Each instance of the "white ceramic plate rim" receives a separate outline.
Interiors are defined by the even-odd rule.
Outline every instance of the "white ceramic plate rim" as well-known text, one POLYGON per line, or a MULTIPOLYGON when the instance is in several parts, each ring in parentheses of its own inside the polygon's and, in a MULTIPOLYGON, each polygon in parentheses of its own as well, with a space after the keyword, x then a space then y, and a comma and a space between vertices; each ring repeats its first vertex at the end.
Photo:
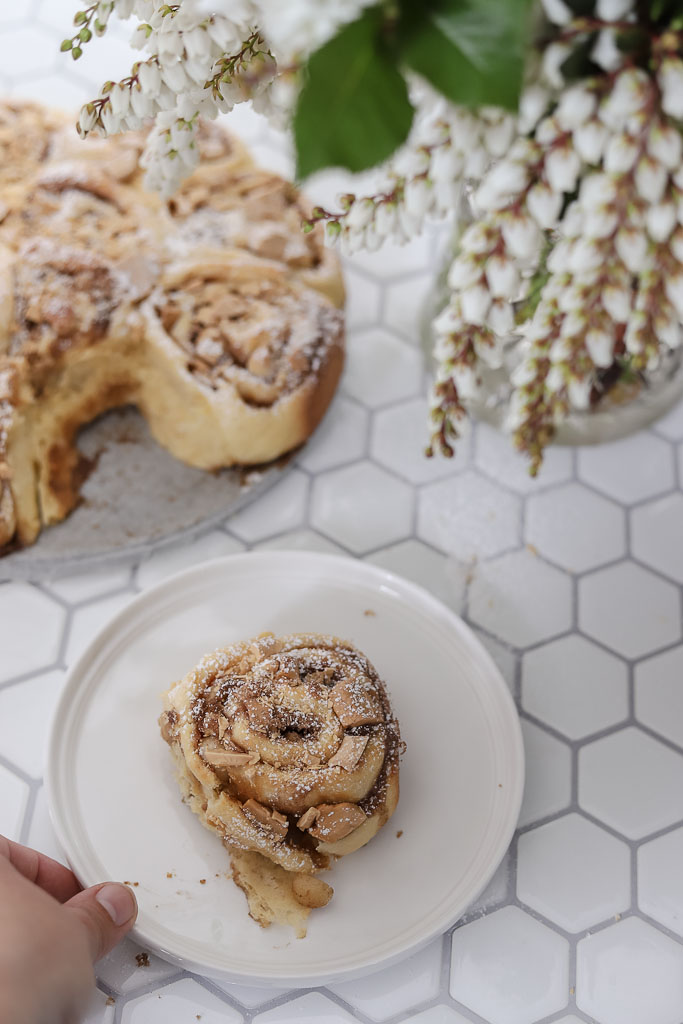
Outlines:
POLYGON ((274 964, 267 976, 244 962, 229 966, 221 956, 210 962, 199 943, 186 938, 178 948, 168 948, 159 928, 150 916, 141 914, 132 936, 140 943, 187 970, 239 983, 270 985, 313 986, 355 978, 389 966, 421 948, 457 921, 487 886, 505 854, 514 833, 520 811, 524 786, 524 752, 521 730, 514 701, 496 665, 467 625, 453 612, 421 586, 378 567, 349 557, 297 551, 247 552, 229 556, 179 572, 136 597, 96 634, 70 671, 54 714, 48 747, 46 789, 51 819, 59 842, 73 871, 85 887, 101 881, 97 858, 70 797, 69 758, 70 741, 78 727, 78 714, 93 684, 88 671, 101 652, 120 631, 179 590, 190 591, 193 583, 202 582, 208 573, 220 575, 243 565, 270 564, 283 567, 294 558, 298 566, 327 566, 331 578, 362 577, 380 587, 389 587, 407 605, 419 604, 443 625, 453 630, 487 672, 496 714, 503 719, 509 755, 507 797, 503 813, 491 820, 476 863, 471 864, 465 880, 457 878, 458 887, 467 887, 467 896, 455 902, 445 893, 441 908, 404 933, 376 948, 373 960, 350 956, 333 970, 323 966, 299 974, 274 964), (83 832, 83 841, 79 843, 78 832, 83 832))

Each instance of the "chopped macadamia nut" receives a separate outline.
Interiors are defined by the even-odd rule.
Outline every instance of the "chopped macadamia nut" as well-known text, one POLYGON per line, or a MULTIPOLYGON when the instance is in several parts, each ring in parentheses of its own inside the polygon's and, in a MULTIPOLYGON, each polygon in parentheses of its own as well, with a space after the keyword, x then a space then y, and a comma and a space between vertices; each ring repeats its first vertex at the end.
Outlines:
POLYGON ((292 884, 292 889, 296 899, 302 906, 313 909, 322 907, 327 905, 335 892, 332 887, 320 879, 310 875, 302 874, 296 874, 292 884))
POLYGON ((314 806, 307 809, 305 812, 297 822, 297 827, 304 831, 310 828, 313 824, 318 816, 318 809, 314 806))
POLYGON ((343 740, 335 755, 328 762, 328 766, 332 767, 339 766, 348 771, 352 771, 358 764, 367 745, 369 736, 350 736, 346 735, 343 740))
POLYGON ((340 722, 344 728, 375 724, 380 724, 383 720, 381 704, 376 696, 354 685, 348 680, 341 680, 330 690, 330 697, 333 708, 340 722))
POLYGON ((309 831, 312 836, 328 844, 343 839, 366 821, 365 813, 356 805, 348 802, 343 802, 336 804, 323 804, 317 808, 318 814, 315 824, 309 831))
POLYGON ((225 750, 214 750, 205 752, 204 759, 213 767, 219 768, 240 767, 244 767, 255 765, 260 759, 258 753, 243 753, 235 751, 225 750))
POLYGON ((288 820, 286 816, 259 803, 253 799, 249 799, 243 805, 243 810, 246 815, 256 821, 258 824, 272 832, 279 838, 284 838, 288 830, 288 820))
POLYGON ((275 721, 275 715, 273 707, 256 698, 245 700, 246 711, 251 726, 254 731, 261 733, 267 733, 274 727, 275 721))

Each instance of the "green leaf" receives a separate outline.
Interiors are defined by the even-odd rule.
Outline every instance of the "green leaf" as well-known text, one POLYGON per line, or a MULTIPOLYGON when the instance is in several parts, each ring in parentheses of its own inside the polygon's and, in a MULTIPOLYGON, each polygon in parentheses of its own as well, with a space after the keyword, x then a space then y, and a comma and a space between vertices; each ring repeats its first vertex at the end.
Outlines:
POLYGON ((60 46, 60 52, 66 52, 72 49, 73 44, 71 39, 64 39, 60 46))
POLYGON ((402 0, 406 6, 408 30, 399 29, 403 59, 408 66, 422 75, 438 90, 455 103, 471 106, 495 105, 510 109, 516 109, 522 82, 525 55, 530 34, 530 0, 436 0, 416 18, 412 0, 402 0))
POLYGON ((337 35, 310 56, 306 71, 306 80, 300 94, 294 118, 294 131, 297 154, 297 176, 304 177, 327 166, 340 166, 357 172, 387 159, 405 139, 412 123, 413 113, 405 81, 382 35, 381 10, 372 7, 355 21, 343 27, 337 35))

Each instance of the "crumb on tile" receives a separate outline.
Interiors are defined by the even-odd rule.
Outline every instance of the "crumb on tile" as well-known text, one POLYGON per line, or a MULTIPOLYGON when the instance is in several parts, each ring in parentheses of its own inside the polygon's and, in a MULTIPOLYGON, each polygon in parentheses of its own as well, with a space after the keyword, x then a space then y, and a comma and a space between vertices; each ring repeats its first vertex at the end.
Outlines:
POLYGON ((199 880, 199 881, 201 885, 205 885, 206 884, 206 880, 207 879, 203 878, 199 880))
POLYGON ((376 613, 377 614, 374 610, 370 609, 365 609, 363 613, 365 617, 376 617, 376 613))
POLYGON ((396 833, 396 838, 400 838, 403 834, 403 830, 401 829, 399 829, 396 833))
POLYGON ((173 878, 174 876, 174 872, 172 872, 168 871, 166 874, 166 878, 169 879, 173 878))

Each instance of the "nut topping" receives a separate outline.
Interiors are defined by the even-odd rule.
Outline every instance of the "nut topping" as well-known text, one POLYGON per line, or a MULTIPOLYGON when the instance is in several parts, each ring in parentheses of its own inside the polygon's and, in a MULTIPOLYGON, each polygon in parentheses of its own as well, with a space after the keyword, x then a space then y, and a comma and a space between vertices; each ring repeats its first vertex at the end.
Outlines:
POLYGON ((341 680, 330 690, 330 697, 333 708, 342 725, 346 728, 364 725, 380 724, 383 720, 382 709, 377 698, 356 686, 354 687, 349 680, 341 680))
POLYGON ((313 806, 306 810, 304 814, 297 820, 297 827, 303 831, 308 830, 317 818, 319 813, 317 807, 313 806))
POLYGON ((211 767, 217 768, 246 767, 258 763, 261 757, 256 753, 249 753, 231 750, 205 743, 201 751, 202 757, 211 767))
POLYGON ((330 885, 318 878, 304 874, 296 874, 292 882, 292 890, 297 902, 303 906, 311 909, 326 906, 332 897, 334 891, 330 885))
POLYGON ((196 342, 196 351, 198 356, 211 366, 215 366, 222 357, 224 353, 223 344, 212 335, 211 331, 207 329, 200 334, 196 342))
POLYGON ((248 718, 251 726, 255 732, 266 734, 274 728, 276 723, 276 718, 273 707, 256 698, 249 698, 245 700, 245 706, 248 718))
POLYGON ((369 736, 351 736, 347 735, 334 755, 328 762, 329 767, 339 766, 348 771, 352 771, 358 764, 368 743, 369 736))
POLYGON ((283 839, 286 835, 288 830, 288 818, 276 810, 272 810, 252 799, 248 799, 243 805, 243 810, 247 816, 253 819, 260 825, 275 833, 276 836, 283 839))
POLYGON ((309 834, 326 843, 334 843, 344 838, 355 830, 367 820, 362 810, 355 804, 348 802, 343 802, 336 804, 323 804, 318 807, 318 815, 314 826, 309 829, 309 834))

